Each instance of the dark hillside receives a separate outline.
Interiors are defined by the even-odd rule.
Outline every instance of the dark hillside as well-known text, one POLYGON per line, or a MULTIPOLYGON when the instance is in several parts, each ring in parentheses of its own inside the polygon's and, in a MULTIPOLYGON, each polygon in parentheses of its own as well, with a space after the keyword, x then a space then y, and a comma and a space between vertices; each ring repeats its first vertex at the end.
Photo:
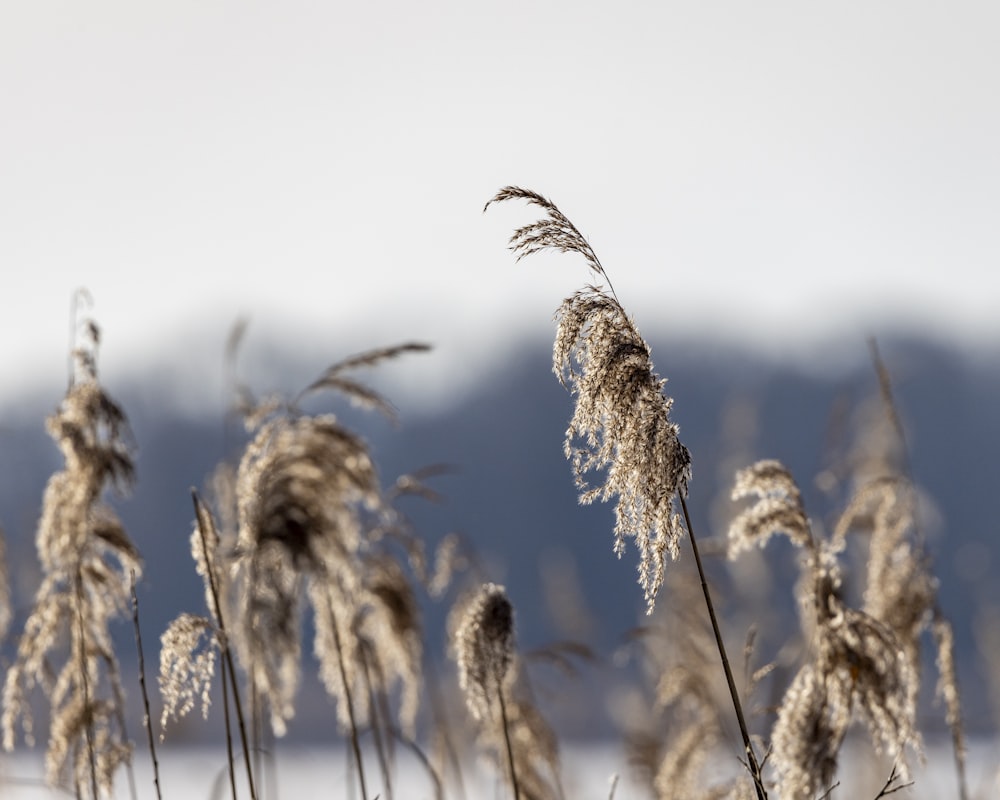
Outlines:
MULTIPOLYGON (((571 399, 552 376, 546 342, 484 373, 478 389, 454 407, 410 414, 404 392, 391 396, 402 417, 396 429, 377 416, 345 411, 372 443, 384 482, 425 465, 444 462, 456 470, 432 479, 446 501, 438 506, 411 498, 405 507, 420 532, 432 543, 449 531, 462 533, 481 555, 492 579, 506 584, 516 608, 520 642, 527 650, 561 637, 547 603, 542 568, 558 563, 562 577, 572 576, 594 624, 591 645, 606 656, 641 618, 644 604, 636 579, 636 554, 631 548, 619 563, 612 554, 612 507, 578 507, 568 465, 562 455, 562 435, 571 411, 571 399)), ((967 361, 944 349, 918 342, 892 342, 882 346, 908 433, 915 477, 933 501, 940 519, 928 532, 945 610, 955 623, 962 688, 966 695, 970 729, 992 726, 981 657, 975 650, 974 629, 981 608, 1000 605, 993 569, 1000 565, 1000 542, 993 502, 999 478, 1000 420, 996 412, 1000 378, 994 364, 967 361)), ((767 456, 783 460, 797 476, 813 519, 828 521, 838 508, 834 499, 818 489, 813 479, 843 454, 853 409, 877 390, 861 341, 859 367, 830 377, 819 377, 716 350, 701 357, 653 343, 658 370, 669 377, 668 391, 676 398, 673 414, 695 463, 690 506, 703 539, 723 534, 718 500, 728 493, 733 468, 767 456)), ((179 416, 149 400, 151 391, 109 386, 129 414, 139 449, 138 482, 132 497, 117 502, 124 522, 144 555, 146 570, 140 592, 148 648, 155 653, 158 634, 180 610, 201 611, 202 593, 187 549, 192 517, 189 488, 201 485, 226 448, 222 414, 199 420, 179 416)), ((44 434, 43 417, 59 398, 37 403, 39 418, 23 427, 0 425, 0 522, 6 531, 20 623, 34 587, 33 525, 46 479, 59 462, 57 451, 44 434)), ((443 609, 431 609, 426 623, 433 652, 442 652, 443 609)), ((791 557, 778 548, 767 554, 784 565, 778 597, 792 582, 791 557)), ((731 581, 712 560, 724 609, 731 581)), ((690 552, 685 545, 679 569, 689 569, 690 552)))

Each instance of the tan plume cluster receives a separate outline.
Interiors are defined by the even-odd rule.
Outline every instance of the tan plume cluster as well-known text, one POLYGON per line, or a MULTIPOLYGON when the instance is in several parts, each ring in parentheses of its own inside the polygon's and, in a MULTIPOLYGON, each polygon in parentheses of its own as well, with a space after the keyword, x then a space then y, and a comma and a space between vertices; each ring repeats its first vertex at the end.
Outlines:
POLYGON ((479 721, 490 717, 503 689, 512 677, 511 667, 514 657, 514 611, 503 586, 485 583, 465 608, 455 634, 454 646, 459 673, 459 683, 464 693, 469 711, 479 721))
POLYGON ((503 586, 486 582, 471 596, 458 604, 452 614, 452 648, 459 672, 459 680, 470 714, 477 721, 481 744, 493 753, 515 796, 533 800, 543 800, 561 796, 558 772, 558 748, 555 735, 518 680, 519 668, 514 629, 514 611, 503 586))
POLYGON ((684 527, 674 509, 674 497, 685 494, 691 475, 691 456, 679 439, 679 428, 669 419, 673 400, 664 393, 665 380, 654 373, 649 347, 615 295, 602 265, 586 239, 552 202, 534 192, 516 187, 505 187, 489 203, 521 198, 545 210, 546 218, 515 230, 509 242, 519 259, 545 249, 582 254, 590 269, 608 283, 608 290, 592 286, 565 299, 557 313, 557 331, 553 351, 553 368, 562 383, 576 398, 575 410, 566 432, 565 453, 571 463, 582 503, 617 498, 614 551, 621 557, 628 537, 634 538, 640 552, 639 578, 650 613, 663 582, 666 562, 677 558, 684 527), (585 476, 592 472, 603 472, 603 483, 592 487, 585 476))
MULTIPOLYGON (((203 716, 207 718, 211 700, 211 687, 219 654, 227 654, 229 638, 225 631, 225 617, 230 611, 227 604, 229 580, 222 552, 222 540, 214 518, 207 507, 195 492, 194 503, 196 518, 190 538, 191 552, 197 571, 203 582, 207 615, 200 615, 184 612, 172 621, 161 636, 159 684, 163 705, 161 717, 161 740, 165 735, 167 722, 185 717, 200 702, 203 716)), ((224 472, 217 472, 215 477, 217 484, 224 472)))
POLYGON ((168 627, 161 637, 161 660, 159 684, 163 701, 161 728, 165 728, 169 720, 183 718, 200 702, 203 716, 207 718, 211 700, 211 690, 218 650, 216 629, 206 617, 183 612, 168 627))
MULTIPOLYGON (((869 540, 863 610, 892 631, 912 674, 919 676, 922 668, 921 639, 925 633, 930 633, 935 648, 938 677, 936 692, 945 705, 945 719, 951 730, 960 778, 960 789, 964 797, 964 769, 965 747, 960 698, 954 664, 954 639, 951 625, 938 606, 938 582, 931 570, 929 557, 917 540, 916 504, 918 497, 916 489, 905 479, 893 477, 875 478, 860 487, 839 519, 833 534, 833 541, 843 548, 849 533, 867 535, 869 540)), ((913 680, 911 704, 916 705, 919 680, 913 680)))
POLYGON ((772 535, 779 532, 784 533, 796 546, 808 548, 812 545, 808 519, 802 506, 801 493, 792 476, 780 462, 773 460, 763 460, 737 472, 731 497, 734 501, 756 497, 755 503, 741 512, 730 524, 728 539, 730 560, 736 558, 742 551, 764 546, 772 535))
POLYGON ((802 667, 782 700, 772 735, 772 759, 777 775, 779 796, 794 800, 810 798, 829 786, 836 770, 838 753, 852 719, 858 714, 866 723, 877 751, 884 748, 902 760, 908 747, 920 752, 920 738, 915 725, 917 676, 892 629, 866 612, 847 607, 841 596, 841 578, 837 555, 843 543, 836 535, 830 543, 814 539, 801 503, 801 495, 789 472, 777 461, 764 461, 738 473, 734 497, 758 496, 757 504, 738 515, 730 530, 730 551, 733 556, 754 543, 763 546, 774 533, 783 533, 804 552, 799 602, 811 612, 805 621, 812 638, 812 657, 802 667))
POLYGON ((421 646, 416 605, 403 571, 390 566, 385 550, 379 557, 373 532, 390 527, 393 513, 382 495, 377 470, 366 443, 331 414, 304 415, 297 407, 305 395, 329 389, 346 395, 353 402, 391 414, 391 407, 379 394, 350 376, 351 369, 375 365, 404 353, 427 350, 426 345, 408 344, 370 351, 335 364, 285 408, 268 408, 270 420, 253 413, 246 418, 256 434, 244 453, 235 479, 239 529, 236 546, 236 612, 239 622, 235 643, 256 692, 270 704, 274 729, 280 734, 294 711, 293 701, 300 671, 300 620, 303 601, 310 605, 316 621, 315 652, 323 685, 338 702, 339 719, 346 730, 373 714, 372 696, 397 684, 403 693, 400 722, 412 730, 419 693, 421 646))
POLYGON ((124 728, 124 693, 109 626, 113 619, 128 612, 131 578, 141 570, 139 555, 113 510, 101 499, 108 487, 128 488, 134 473, 127 417, 98 381, 96 352, 99 339, 97 326, 88 319, 81 326, 80 345, 74 350, 74 378, 59 409, 47 421, 47 429, 63 453, 66 468, 52 476, 46 488, 35 542, 44 575, 3 687, 2 733, 5 749, 13 749, 19 721, 26 740, 33 744, 34 728, 30 705, 31 691, 41 689, 51 708, 46 764, 46 781, 96 795, 110 795, 115 771, 131 762, 132 747, 124 728))

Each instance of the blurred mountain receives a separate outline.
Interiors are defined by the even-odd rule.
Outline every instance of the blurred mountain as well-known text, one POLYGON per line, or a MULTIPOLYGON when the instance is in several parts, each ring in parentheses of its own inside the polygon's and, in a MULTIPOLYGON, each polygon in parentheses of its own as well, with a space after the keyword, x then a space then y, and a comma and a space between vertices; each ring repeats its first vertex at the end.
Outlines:
MULTIPOLYGON (((569 637, 582 637, 605 660, 618 653, 629 631, 645 621, 641 590, 636 583, 637 556, 631 546, 620 561, 612 554, 613 508, 608 505, 579 506, 561 443, 573 400, 553 377, 546 343, 525 347, 484 373, 476 389, 439 408, 411 411, 405 391, 394 390, 391 398, 400 411, 400 426, 333 402, 327 405, 370 441, 384 482, 429 464, 448 464, 452 470, 431 480, 443 503, 408 498, 404 509, 431 546, 448 532, 460 532, 478 555, 489 578, 505 584, 516 607, 519 643, 526 652, 569 637)), ((738 598, 744 578, 734 577, 717 556, 730 509, 727 498, 734 470, 759 458, 781 458, 797 476, 814 523, 830 525, 846 496, 851 455, 866 430, 860 421, 879 393, 863 341, 856 359, 833 370, 784 366, 729 349, 654 343, 654 358, 675 402, 673 415, 693 456, 694 474, 689 505, 708 559, 723 618, 734 624, 729 634, 739 648, 750 606, 738 598)), ((994 570, 1000 566, 1000 540, 992 502, 998 479, 1000 373, 996 361, 976 360, 926 341, 881 342, 907 436, 913 473, 932 510, 923 531, 940 580, 941 606, 955 624, 961 683, 971 730, 991 728, 986 665, 976 646, 975 629, 1000 602, 994 570)), ((188 551, 192 517, 190 487, 200 487, 225 454, 237 454, 245 434, 220 413, 201 417, 172 412, 167 393, 139 384, 107 387, 128 412, 138 449, 138 482, 130 498, 112 498, 146 562, 139 595, 150 672, 155 669, 158 634, 180 610, 202 611, 202 590, 188 551)), ((17 608, 14 635, 28 610, 38 577, 32 536, 47 475, 61 466, 58 451, 44 433, 44 418, 60 398, 25 398, 20 409, 37 408, 37 417, 24 423, 0 423, 0 522, 6 533, 17 608)), ((775 542, 764 556, 776 566, 756 592, 779 604, 779 616, 793 626, 794 556, 775 542)), ((444 607, 428 605, 426 624, 431 654, 443 654, 444 607)), ((687 544, 670 572, 694 570, 687 544)), ((123 624, 123 643, 131 642, 131 629, 123 624)), ((307 728, 310 709, 299 715, 307 728)))

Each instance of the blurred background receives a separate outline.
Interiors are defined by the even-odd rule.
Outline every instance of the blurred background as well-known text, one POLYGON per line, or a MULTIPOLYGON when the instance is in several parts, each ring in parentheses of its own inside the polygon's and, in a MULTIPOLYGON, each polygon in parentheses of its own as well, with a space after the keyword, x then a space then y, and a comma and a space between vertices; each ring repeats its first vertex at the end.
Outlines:
MULTIPOLYGON (((578 506, 561 444, 572 401, 550 373, 552 314, 563 298, 593 279, 579 258, 545 254, 517 264, 505 247, 511 231, 538 215, 513 203, 481 211, 497 188, 516 183, 550 196, 589 239, 649 343, 695 465, 691 507, 710 544, 725 533, 733 471, 761 457, 782 458, 797 476, 814 520, 829 523, 843 505, 849 463, 879 396, 866 339, 877 336, 907 432, 914 477, 927 498, 926 531, 945 613, 954 621, 970 731, 995 730, 1000 602, 994 570, 1000 565, 995 505, 1000 339, 1000 155, 1000 10, 994 3, 842 3, 823 9, 795 3, 457 3, 181 2, 141 4, 98 2, 9 4, 0 14, 0 172, 0 513, 14 578, 18 630, 37 582, 32 536, 46 479, 61 462, 43 427, 66 387, 72 296, 85 286, 94 300, 86 309, 103 329, 100 376, 130 416, 138 448, 138 485, 117 507, 148 563, 139 594, 150 647, 175 613, 200 603, 201 589, 188 554, 190 491, 243 440, 226 413, 233 398, 223 354, 235 320, 250 320, 237 363, 240 379, 257 391, 297 392, 333 361, 360 350, 413 339, 434 347, 367 376, 399 407, 401 426, 331 405, 370 440, 385 481, 432 462, 454 466, 433 483, 445 502, 414 505, 411 518, 430 543, 458 531, 511 593, 526 651, 569 637, 584 640, 605 664, 626 663, 630 631, 644 620, 632 549, 618 562, 611 553, 612 508, 578 506)), ((739 597, 766 588, 790 625, 794 556, 777 546, 757 580, 711 564, 737 648, 752 620, 739 597)), ((553 708, 569 736, 611 731, 626 700, 612 668, 605 708, 553 708)), ((329 718, 304 703, 294 736, 315 736, 329 718)), ((428 610, 430 648, 443 654, 443 608, 428 610)))

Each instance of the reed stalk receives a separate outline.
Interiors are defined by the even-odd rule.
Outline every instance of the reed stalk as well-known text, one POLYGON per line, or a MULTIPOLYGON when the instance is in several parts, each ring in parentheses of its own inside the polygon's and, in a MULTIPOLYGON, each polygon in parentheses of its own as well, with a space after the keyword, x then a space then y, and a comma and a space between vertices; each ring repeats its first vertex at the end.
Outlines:
MULTIPOLYGON (((192 496, 201 539, 203 554, 207 568, 206 572, 214 607, 213 611, 219 628, 219 642, 224 662, 222 674, 224 682, 227 674, 232 691, 244 759, 249 790, 252 800, 257 799, 247 732, 236 676, 235 666, 226 630, 222 607, 213 566, 215 561, 210 556, 206 534, 208 510, 204 507, 196 491, 192 490, 192 496)), ((227 713, 227 726, 229 717, 227 713)))
POLYGON ((685 497, 680 495, 681 505, 699 576, 701 586, 719 653, 744 746, 748 769, 751 775, 758 800, 766 800, 767 795, 763 782, 760 766, 753 747, 745 717, 714 607, 687 506, 685 497))
POLYGON ((136 589, 136 581, 135 572, 133 569, 130 573, 130 590, 138 664, 138 676, 144 712, 144 724, 147 734, 147 742, 149 749, 153 771, 153 779, 157 800, 162 800, 158 761, 155 744, 155 738, 152 731, 152 721, 149 698, 145 673, 145 662, 139 618, 139 607, 136 589))

